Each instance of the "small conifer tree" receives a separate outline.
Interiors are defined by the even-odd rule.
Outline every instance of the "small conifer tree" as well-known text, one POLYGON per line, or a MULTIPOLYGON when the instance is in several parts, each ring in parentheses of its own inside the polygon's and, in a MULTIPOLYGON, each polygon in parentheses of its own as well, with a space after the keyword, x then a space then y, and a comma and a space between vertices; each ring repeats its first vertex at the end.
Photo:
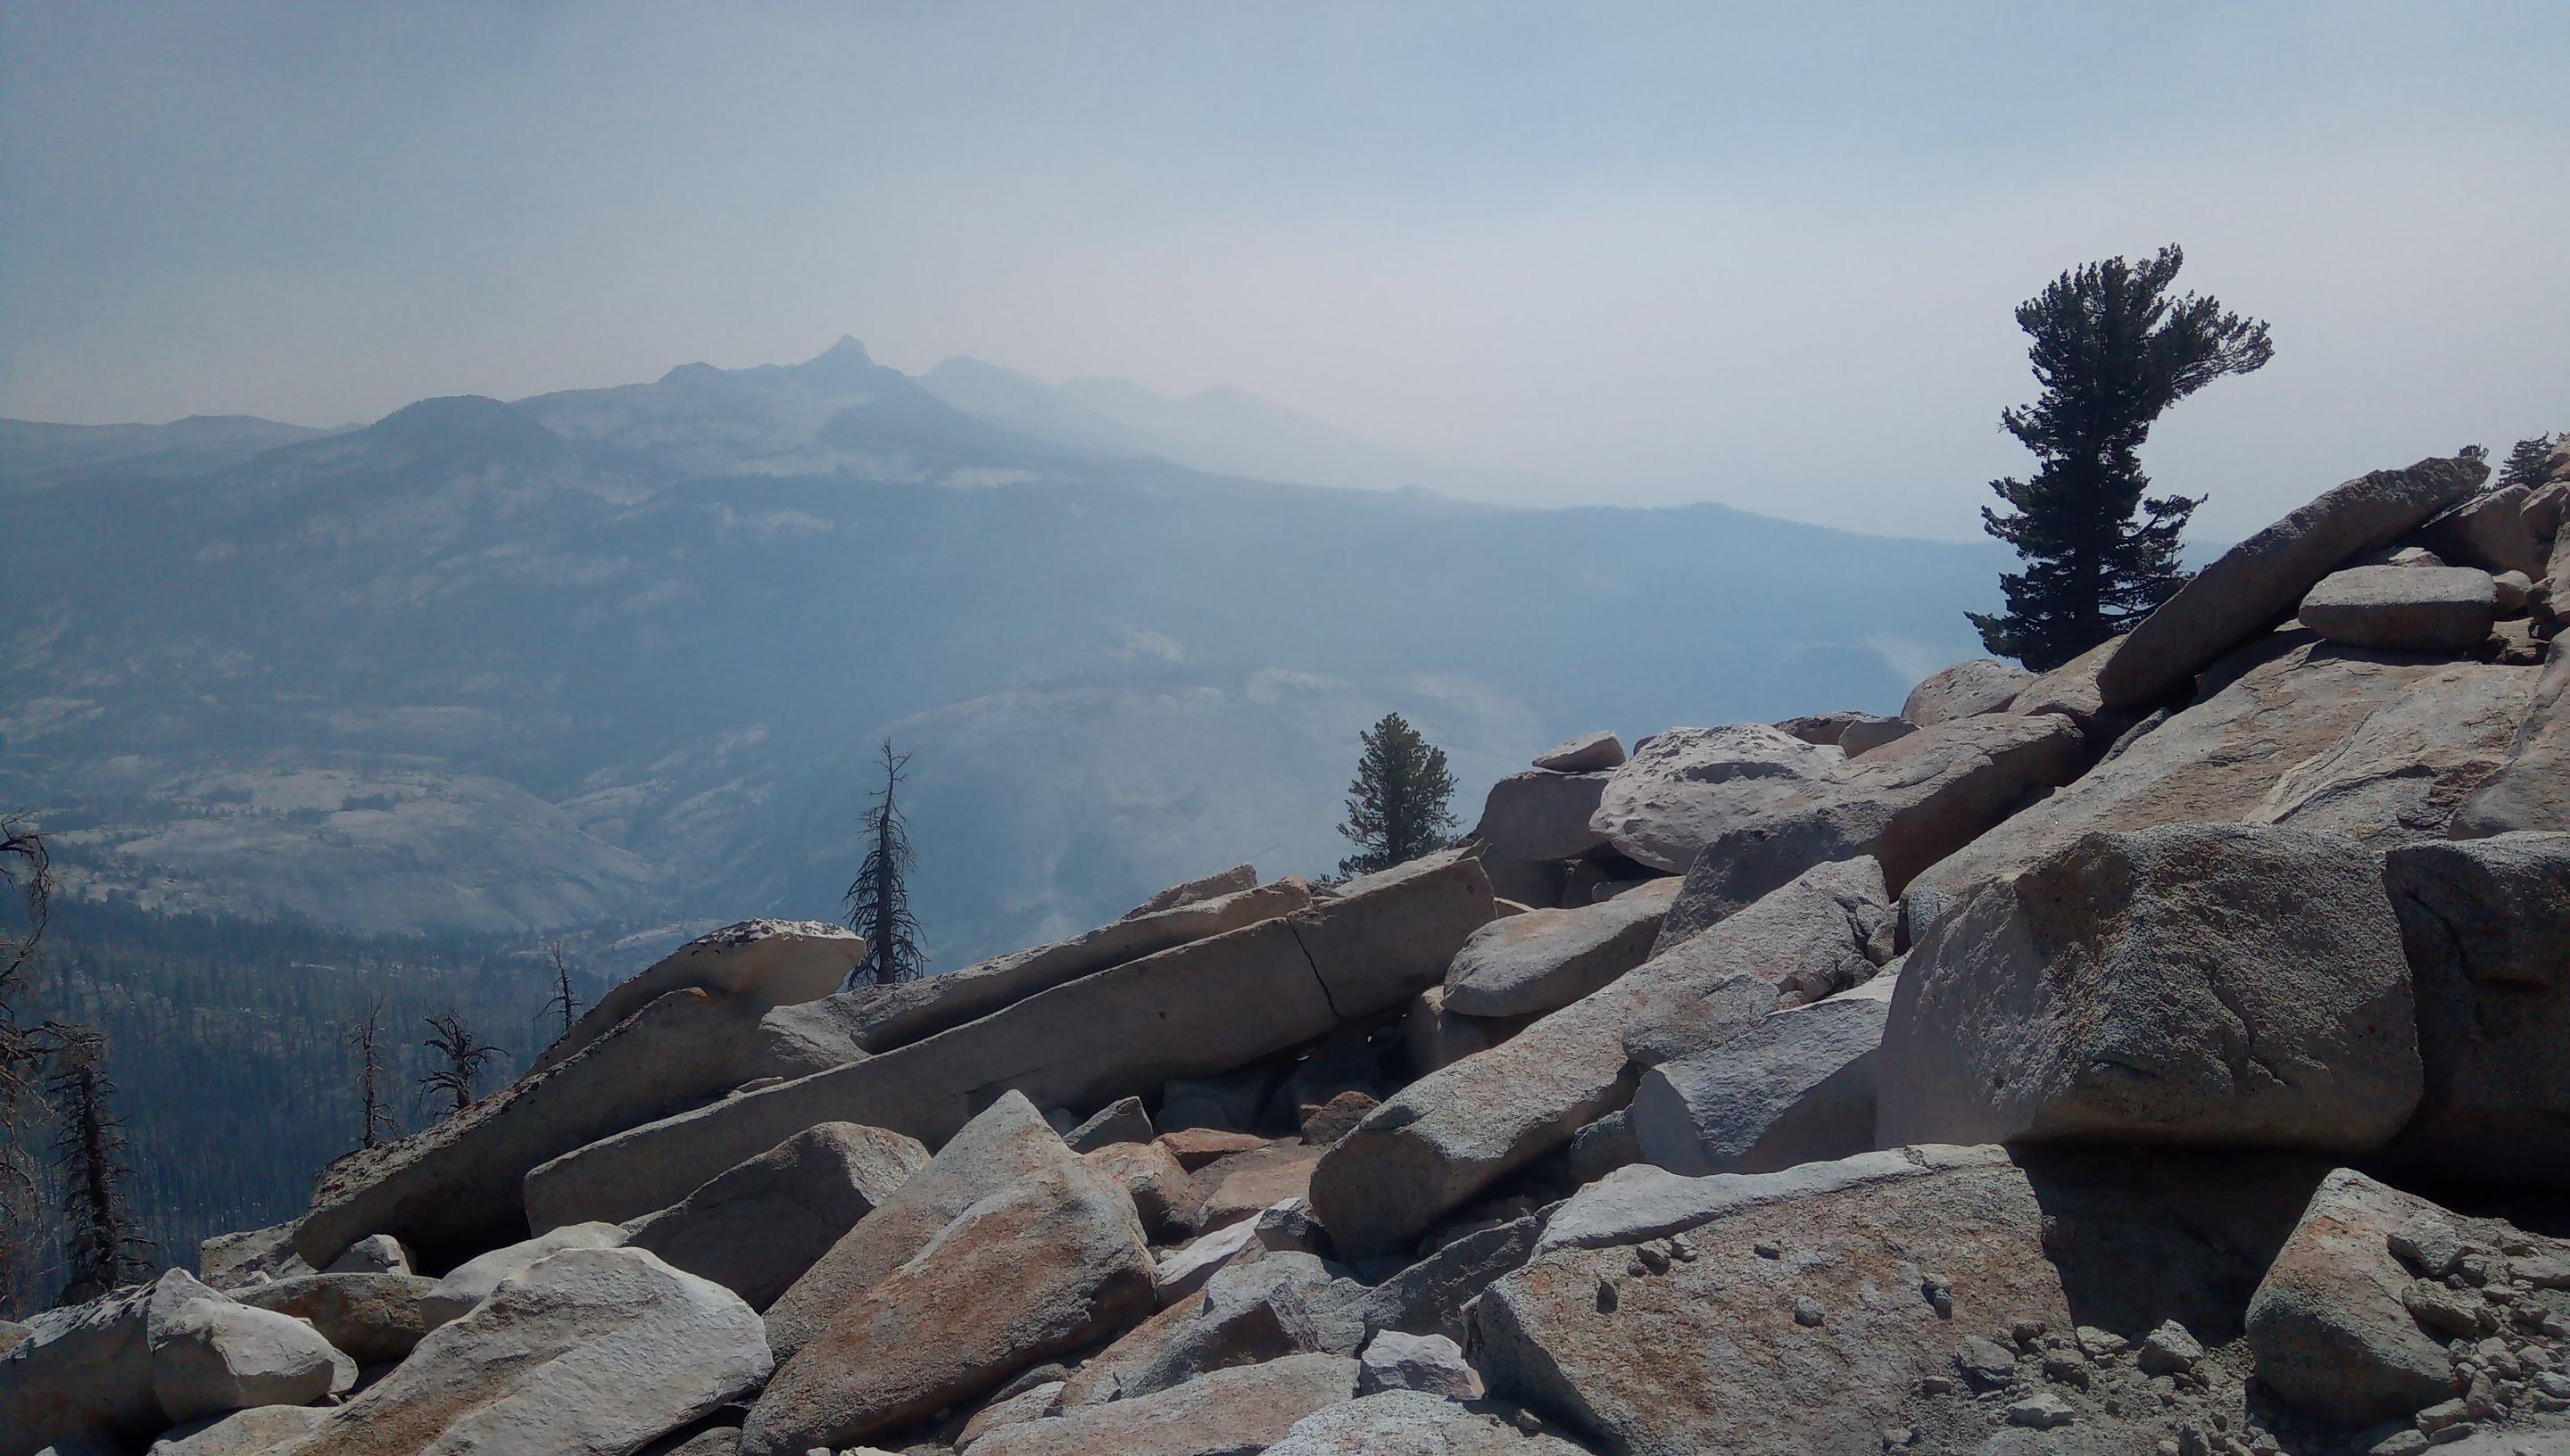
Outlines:
POLYGON ((1362 752, 1357 775, 1350 785, 1346 820, 1337 831, 1359 848, 1340 863, 1341 875, 1369 875, 1449 846, 1458 821, 1449 806, 1455 786, 1442 750, 1430 744, 1399 713, 1388 713, 1370 729, 1361 731, 1362 752))
POLYGON ((2519 486, 2534 489, 2546 484, 2550 475, 2552 451, 2559 437, 2547 433, 2516 441, 2503 463, 2495 483, 2496 488, 2519 486))

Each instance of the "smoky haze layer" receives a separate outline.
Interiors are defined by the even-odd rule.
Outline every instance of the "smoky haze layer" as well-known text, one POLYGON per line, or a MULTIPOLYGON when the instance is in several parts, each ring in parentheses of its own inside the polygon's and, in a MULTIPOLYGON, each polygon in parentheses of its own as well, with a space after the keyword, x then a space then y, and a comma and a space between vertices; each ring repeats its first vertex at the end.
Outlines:
POLYGON ((2334 482, 2379 465, 2568 427, 2570 278, 2554 264, 2570 201, 2538 180, 2570 174, 2570 12, 2555 4, 2169 6, 2142 23, 2087 7, 1296 6, 1286 11, 1127 4, 1037 14, 972 7, 362 6, 87 7, 35 2, 0 11, 0 185, 10 197, 0 415, 90 423, 245 413, 321 427, 376 418, 413 399, 470 392, 508 398, 651 374, 678 358, 732 365, 803 356, 848 329, 914 375, 959 352, 1057 382, 1121 377, 1179 399, 1228 383, 1416 459, 1468 466, 1479 498, 1523 504, 1716 502, 1835 527, 1960 540, 1974 534, 1985 481, 2024 468, 1994 417, 2029 392, 2010 308, 2066 266, 2182 242, 2190 283, 2277 325, 2277 364, 2168 420, 2147 460, 2166 487, 2211 496, 2199 528, 2235 540, 2334 482))

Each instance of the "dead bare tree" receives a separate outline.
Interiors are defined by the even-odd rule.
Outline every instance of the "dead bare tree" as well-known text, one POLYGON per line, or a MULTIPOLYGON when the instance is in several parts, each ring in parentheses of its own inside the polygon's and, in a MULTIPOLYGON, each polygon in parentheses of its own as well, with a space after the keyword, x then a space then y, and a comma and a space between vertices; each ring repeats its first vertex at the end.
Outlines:
POLYGON ((555 974, 555 984, 551 997, 537 1015, 558 1014, 561 1024, 561 1035, 568 1036, 579 1010, 568 969, 565 948, 561 939, 548 942, 546 948, 555 974))
POLYGON ((357 1054, 358 1062, 356 1089, 359 1103, 361 1148, 373 1150, 395 1134, 395 1124, 383 1093, 384 1074, 380 1049, 380 1025, 384 1006, 380 994, 370 998, 364 1019, 351 1022, 345 1034, 346 1045, 357 1054))
POLYGON ((439 1064, 418 1080, 424 1097, 439 1094, 451 1099, 450 1113, 465 1110, 474 1100, 476 1084, 484 1067, 501 1053, 499 1047, 481 1042, 457 1008, 426 1018, 430 1033, 423 1045, 439 1057, 439 1064))

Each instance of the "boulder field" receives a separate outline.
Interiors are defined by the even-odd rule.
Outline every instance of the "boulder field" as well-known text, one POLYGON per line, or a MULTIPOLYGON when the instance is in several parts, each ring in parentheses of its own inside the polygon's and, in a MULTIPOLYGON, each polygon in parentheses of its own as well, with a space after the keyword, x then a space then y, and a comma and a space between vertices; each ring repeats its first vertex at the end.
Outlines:
POLYGON ((200 1268, 0 1327, 0 1455, 660 1456, 2399 1456, 2570 1451, 2570 659, 2554 636, 2570 591, 2570 454, 2555 484, 2490 492, 2478 459, 2432 460, 2340 485, 2217 559, 2135 629, 2043 675, 1980 659, 1931 674, 1891 718, 1819 705, 1791 721, 1580 734, 1499 782, 1463 846, 1349 883, 1261 882, 1245 864, 1174 887, 1097 929, 913 984, 839 991, 864 943, 828 925, 750 920, 689 943, 604 998, 523 1078, 413 1138, 332 1164, 291 1224, 207 1241, 200 1268))

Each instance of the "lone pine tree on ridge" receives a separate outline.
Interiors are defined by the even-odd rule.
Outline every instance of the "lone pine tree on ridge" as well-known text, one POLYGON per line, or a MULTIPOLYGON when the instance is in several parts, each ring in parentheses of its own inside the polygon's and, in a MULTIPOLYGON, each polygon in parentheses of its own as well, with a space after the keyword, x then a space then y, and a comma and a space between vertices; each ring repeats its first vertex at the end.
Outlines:
POLYGON ((1449 846, 1458 821, 1449 806, 1455 785, 1442 750, 1430 744, 1399 713, 1388 713, 1370 729, 1361 730, 1362 756, 1346 802, 1348 817, 1338 832, 1360 848, 1339 863, 1344 876, 1371 874, 1449 846))
POLYGON ((1983 530, 2017 549, 2026 569, 2001 577, 2006 607, 1999 613, 1968 613, 1987 649, 2040 672, 2058 666, 2133 625, 2171 595, 2183 581, 2177 555, 2183 529, 2203 498, 2144 496, 2150 485, 2137 453, 2161 412, 2217 379, 2261 369, 2274 354, 2267 324, 2228 311, 2212 296, 2169 294, 2184 254, 2172 243, 2136 265, 2119 256, 2065 272, 2015 312, 2041 392, 2033 405, 2002 410, 2001 425, 2039 459, 2033 478, 1995 480, 1990 487, 2011 510, 1982 509, 1983 530))

